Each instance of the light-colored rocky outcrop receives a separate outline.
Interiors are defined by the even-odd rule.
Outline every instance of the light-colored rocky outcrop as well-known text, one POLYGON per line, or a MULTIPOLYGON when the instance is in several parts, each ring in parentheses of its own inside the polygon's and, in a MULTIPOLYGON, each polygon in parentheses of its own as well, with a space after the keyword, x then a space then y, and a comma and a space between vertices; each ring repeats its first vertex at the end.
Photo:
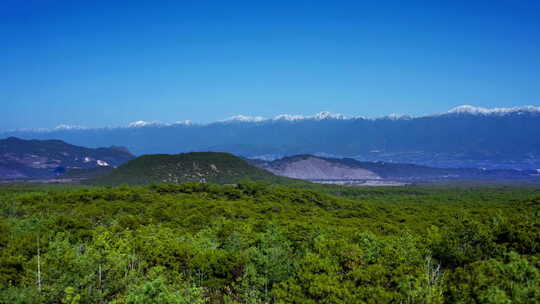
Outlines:
POLYGON ((276 168, 269 168, 267 169, 277 175, 285 176, 293 178, 312 180, 352 180, 375 179, 380 179, 381 177, 371 171, 360 168, 355 168, 313 157, 309 157, 304 159, 300 159, 296 161, 288 163, 276 168))

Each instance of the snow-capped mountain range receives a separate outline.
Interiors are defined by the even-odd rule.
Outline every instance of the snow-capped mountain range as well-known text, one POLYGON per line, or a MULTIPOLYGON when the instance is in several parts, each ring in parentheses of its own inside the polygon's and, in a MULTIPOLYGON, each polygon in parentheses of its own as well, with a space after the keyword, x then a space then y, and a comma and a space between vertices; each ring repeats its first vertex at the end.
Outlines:
POLYGON ((95 147, 117 145, 126 146, 137 155, 156 153, 175 153, 197 151, 222 151, 248 157, 263 157, 269 159, 298 154, 330 155, 336 157, 353 157, 360 160, 412 163, 434 166, 449 167, 521 168, 540 169, 540 106, 530 106, 491 109, 469 106, 461 106, 444 113, 420 116, 399 115, 395 114, 377 118, 352 117, 326 112, 308 116, 283 114, 272 118, 245 116, 240 115, 212 123, 196 123, 189 121, 170 123, 137 121, 122 127, 90 128, 63 125, 53 129, 17 130, 0 133, 0 138, 12 136, 28 139, 60 139, 80 146, 95 147))
MULTIPOLYGON (((420 116, 413 116, 405 114, 399 114, 393 113, 382 117, 370 118, 363 116, 353 116, 349 117, 342 114, 336 114, 326 111, 320 112, 314 115, 303 115, 281 114, 272 118, 268 118, 260 116, 236 115, 225 119, 210 123, 197 123, 190 120, 178 121, 170 123, 158 121, 148 121, 140 120, 132 122, 124 126, 99 128, 101 129, 122 128, 134 128, 158 126, 165 127, 179 125, 187 126, 217 124, 221 123, 240 122, 251 122, 255 123, 268 122, 278 122, 283 121, 296 122, 306 120, 312 120, 316 121, 329 119, 342 120, 356 120, 360 119, 371 120, 407 120, 415 118, 442 116, 456 114, 479 115, 489 116, 487 115, 502 116, 516 114, 540 114, 540 106, 525 106, 506 108, 491 108, 477 107, 469 105, 463 105, 453 108, 447 112, 420 116)), ((22 129, 12 130, 9 132, 20 131, 37 131, 42 132, 64 130, 75 130, 92 129, 85 126, 61 124, 54 128, 50 129, 43 128, 35 129, 22 129)))
POLYGON ((452 109, 445 114, 461 114, 484 115, 498 115, 500 116, 514 114, 540 114, 540 107, 536 106, 525 106, 506 108, 490 108, 492 109, 481 107, 476 107, 468 105, 462 105, 464 106, 459 106, 452 109))

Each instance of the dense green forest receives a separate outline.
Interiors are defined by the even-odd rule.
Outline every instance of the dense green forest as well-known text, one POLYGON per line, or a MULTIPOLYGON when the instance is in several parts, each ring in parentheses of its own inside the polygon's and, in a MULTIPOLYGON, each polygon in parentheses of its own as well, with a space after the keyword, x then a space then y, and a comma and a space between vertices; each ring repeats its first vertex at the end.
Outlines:
POLYGON ((196 183, 165 185, 102 187, 0 187, 0 303, 437 303, 540 303, 540 189, 509 187, 443 189, 412 187, 386 188, 345 188, 333 186, 306 186, 302 189, 261 183, 245 182, 226 186, 196 183))

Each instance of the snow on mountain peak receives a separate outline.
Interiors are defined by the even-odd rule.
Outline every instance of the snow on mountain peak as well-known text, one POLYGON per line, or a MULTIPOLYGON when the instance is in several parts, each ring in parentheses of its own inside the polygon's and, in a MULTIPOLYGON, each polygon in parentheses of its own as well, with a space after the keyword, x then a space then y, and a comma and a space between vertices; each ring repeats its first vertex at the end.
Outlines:
MULTIPOLYGON (((208 123, 195 123, 190 120, 178 121, 171 123, 166 123, 158 121, 147 121, 141 120, 132 122, 127 125, 118 127, 106 127, 101 129, 130 128, 153 127, 182 126, 200 126, 209 125, 217 123, 240 122, 246 123, 289 122, 298 122, 308 120, 320 121, 329 120, 407 120, 425 117, 434 117, 450 115, 466 115, 489 116, 524 115, 531 115, 540 116, 540 106, 532 106, 534 105, 504 108, 492 108, 478 107, 470 105, 463 105, 454 108, 442 113, 416 116, 396 114, 392 114, 380 117, 370 118, 359 116, 348 117, 341 114, 336 114, 326 111, 313 115, 280 114, 272 118, 267 118, 260 116, 255 116, 237 115, 226 119, 208 123)), ((49 129, 45 128, 35 129, 18 129, 5 131, 5 133, 14 132, 43 132, 70 131, 94 129, 76 125, 61 124, 54 128, 49 129)))
POLYGON ((185 120, 181 121, 178 121, 172 124, 175 125, 193 125, 194 123, 193 121, 189 120, 185 120))
POLYGON ((260 122, 268 119, 258 116, 252 116, 236 115, 221 121, 222 122, 236 121, 243 122, 260 122))
POLYGON ((312 116, 297 115, 285 114, 278 115, 271 119, 259 116, 251 116, 237 115, 221 121, 219 122, 228 122, 232 121, 247 122, 252 122, 275 121, 295 121, 311 119, 315 120, 336 119, 346 119, 345 115, 339 114, 335 114, 328 112, 321 112, 317 114, 312 116))
MULTIPOLYGON (((444 113, 421 116, 416 116, 397 114, 390 114, 382 117, 374 118, 367 118, 360 116, 350 118, 340 114, 336 114, 326 111, 320 112, 314 115, 303 116, 305 115, 284 114, 278 115, 273 118, 267 118, 259 116, 236 115, 223 120, 218 121, 215 123, 236 122, 252 123, 261 122, 273 122, 286 121, 293 122, 305 120, 316 120, 318 121, 330 119, 340 120, 357 119, 380 120, 378 119, 395 120, 407 120, 416 118, 437 116, 453 114, 480 115, 484 116, 493 115, 502 116, 512 114, 532 114, 530 113, 540 114, 540 106, 526 106, 503 108, 492 108, 478 107, 470 105, 464 105, 453 108, 444 113)), ((165 123, 157 121, 146 121, 140 120, 129 123, 126 127, 131 128, 154 126, 177 126, 182 125, 187 126, 200 125, 189 120, 179 121, 172 123, 165 123)), ((64 125, 60 125, 53 129, 45 130, 46 131, 71 130, 81 130, 87 128, 80 126, 64 125)))
POLYGON ((147 126, 153 124, 152 122, 148 122, 140 120, 138 121, 132 122, 128 124, 128 127, 142 127, 147 126))
POLYGON ((86 128, 82 126, 74 125, 60 124, 53 129, 56 130, 79 130, 86 129, 86 128))
POLYGON ((381 117, 381 119, 397 120, 408 119, 412 119, 413 117, 409 115, 399 114, 394 113, 381 117))
POLYGON ((273 120, 279 121, 277 120, 293 121, 302 120, 306 118, 305 116, 301 115, 294 115, 287 114, 283 114, 275 116, 273 120))
POLYGON ((311 116, 298 115, 282 114, 277 116, 273 118, 274 121, 283 120, 290 121, 294 121, 310 119, 318 120, 331 119, 345 119, 345 116, 341 114, 334 114, 330 112, 325 111, 311 116))
POLYGON ((332 119, 345 119, 345 116, 341 114, 332 114, 332 113, 327 111, 323 111, 315 115, 313 118, 317 120, 332 119))
POLYGON ((463 105, 454 108, 447 112, 447 114, 462 114, 485 115, 505 115, 510 114, 531 113, 540 113, 540 107, 536 106, 526 106, 506 108, 491 108, 477 107, 469 105, 463 105))
POLYGON ((173 123, 166 123, 158 121, 153 121, 151 122, 140 120, 128 124, 127 127, 130 128, 144 127, 151 126, 173 126, 184 125, 188 126, 190 125, 194 125, 194 124, 191 120, 177 121, 173 123))

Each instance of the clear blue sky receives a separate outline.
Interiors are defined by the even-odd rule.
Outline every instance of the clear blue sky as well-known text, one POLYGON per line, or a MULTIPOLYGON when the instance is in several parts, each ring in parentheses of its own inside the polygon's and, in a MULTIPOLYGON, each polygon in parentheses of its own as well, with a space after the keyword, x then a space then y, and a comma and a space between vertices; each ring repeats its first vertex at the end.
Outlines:
POLYGON ((0 6, 0 96, 1 110, 0 129, 50 127, 60 124, 81 125, 91 127, 123 125, 136 120, 172 122, 187 119, 199 122, 214 121, 238 114, 271 117, 281 113, 308 114, 324 111, 372 117, 393 113, 417 115, 444 111, 461 104, 496 107, 540 104, 540 1, 509 0, 501 1, 183 1, 108 1, 2 0, 0 6))

